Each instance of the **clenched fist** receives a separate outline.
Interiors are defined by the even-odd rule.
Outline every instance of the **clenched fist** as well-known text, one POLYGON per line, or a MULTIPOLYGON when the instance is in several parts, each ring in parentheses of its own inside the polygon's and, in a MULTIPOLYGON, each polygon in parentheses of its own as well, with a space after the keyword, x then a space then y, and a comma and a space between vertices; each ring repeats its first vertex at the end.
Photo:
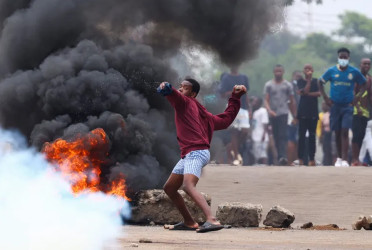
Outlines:
POLYGON ((233 89, 232 93, 239 96, 240 97, 246 93, 247 91, 246 87, 243 85, 235 85, 233 89))

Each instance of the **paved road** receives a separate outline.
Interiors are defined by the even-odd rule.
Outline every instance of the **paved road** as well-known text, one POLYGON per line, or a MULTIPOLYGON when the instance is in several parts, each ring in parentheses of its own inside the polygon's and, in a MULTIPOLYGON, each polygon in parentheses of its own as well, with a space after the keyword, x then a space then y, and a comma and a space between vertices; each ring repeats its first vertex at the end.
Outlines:
POLYGON ((212 210, 216 210, 219 203, 237 201, 263 205, 264 209, 263 214, 263 219, 271 207, 278 204, 292 211, 297 218, 292 225, 295 229, 282 231, 269 231, 255 228, 245 229, 226 229, 205 234, 199 234, 192 232, 171 232, 159 227, 124 226, 122 236, 117 242, 107 245, 107 249, 132 249, 131 243, 138 244, 138 249, 284 249, 372 249, 372 231, 355 231, 351 229, 351 223, 361 214, 372 214, 372 194, 371 189, 372 169, 360 167, 348 168, 322 167, 233 167, 225 165, 209 165, 205 169, 198 188, 212 196, 212 210), (334 224, 347 229, 343 231, 312 231, 296 229, 298 227, 310 221, 317 225, 334 224), (138 243, 141 238, 151 239, 152 243, 138 243))

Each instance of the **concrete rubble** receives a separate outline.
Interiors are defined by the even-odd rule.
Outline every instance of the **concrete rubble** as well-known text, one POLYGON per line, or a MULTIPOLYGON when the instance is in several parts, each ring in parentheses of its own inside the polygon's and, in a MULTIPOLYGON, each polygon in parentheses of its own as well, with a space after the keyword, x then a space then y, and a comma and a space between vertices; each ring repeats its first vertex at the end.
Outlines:
POLYGON ((217 219, 219 220, 221 224, 227 224, 233 227, 258 227, 260 222, 262 218, 262 213, 263 207, 259 204, 255 204, 236 202, 230 202, 232 203, 227 202, 220 205, 218 207, 216 215, 217 219))
POLYGON ((366 230, 372 230, 372 215, 367 216, 361 215, 360 215, 357 221, 356 221, 352 224, 352 228, 355 230, 361 230, 361 228, 364 228, 366 230))
POLYGON ((264 220, 263 224, 267 226, 271 226, 274 228, 289 228, 292 223, 294 222, 295 218, 294 214, 288 210, 278 205, 273 207, 272 207, 270 211, 268 213, 265 220, 264 220))
MULTIPOLYGON (((184 220, 181 215, 170 199, 168 197, 163 190, 159 189, 154 189, 152 190, 145 190, 138 192, 135 196, 132 209, 132 216, 130 220, 131 223, 142 224, 175 224, 184 220)), ((185 201, 186 205, 194 219, 199 223, 206 221, 206 219, 202 211, 187 194, 183 191, 179 191, 185 201)), ((211 198, 207 195, 202 193, 204 197, 209 205, 211 204, 211 198)))

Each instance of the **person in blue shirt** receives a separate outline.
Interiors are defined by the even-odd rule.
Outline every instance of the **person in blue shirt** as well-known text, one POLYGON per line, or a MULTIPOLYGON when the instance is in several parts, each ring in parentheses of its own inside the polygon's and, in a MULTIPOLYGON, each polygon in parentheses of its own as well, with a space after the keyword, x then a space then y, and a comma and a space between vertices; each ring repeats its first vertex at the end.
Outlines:
POLYGON ((346 48, 341 48, 337 51, 338 57, 338 64, 328 69, 319 80, 319 89, 327 105, 331 107, 330 116, 330 125, 332 130, 335 131, 336 139, 336 144, 338 157, 335 163, 335 167, 349 167, 348 160, 347 162, 349 142, 348 133, 352 126, 354 103, 358 102, 362 93, 364 93, 366 89, 366 79, 358 69, 349 65, 350 51, 346 48), (327 95, 324 90, 324 84, 330 81, 330 96, 327 95), (354 84, 358 84, 361 86, 359 91, 354 98, 354 84))
MULTIPOLYGON (((250 119, 252 115, 251 107, 249 105, 249 98, 247 93, 246 95, 241 97, 241 106, 238 114, 234 121, 230 127, 231 138, 228 151, 228 156, 231 160, 231 164, 237 166, 243 164, 243 159, 242 155, 243 153, 240 149, 245 146, 247 141, 249 132, 250 124, 250 119)), ((234 85, 244 85, 249 92, 249 82, 248 77, 244 74, 239 73, 239 65, 235 65, 230 68, 231 69, 230 73, 223 73, 220 78, 221 79, 219 87, 219 91, 222 98, 228 99, 231 95, 232 90, 234 85)), ((247 165, 247 162, 244 162, 244 165, 247 165)))

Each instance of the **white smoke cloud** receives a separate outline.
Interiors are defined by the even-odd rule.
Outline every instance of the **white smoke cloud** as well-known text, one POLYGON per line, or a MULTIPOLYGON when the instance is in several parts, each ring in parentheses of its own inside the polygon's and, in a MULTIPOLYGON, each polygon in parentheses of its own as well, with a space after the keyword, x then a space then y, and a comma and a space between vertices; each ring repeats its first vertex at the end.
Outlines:
POLYGON ((82 249, 102 249, 104 245, 117 237, 121 229, 120 210, 127 214, 129 210, 129 205, 125 200, 99 193, 83 194, 75 198, 70 191, 70 185, 57 173, 53 169, 45 159, 43 155, 27 147, 24 138, 17 133, 6 131, 0 129, 0 249, 82 249))
MULTIPOLYGON (((195 46, 193 47, 182 47, 181 53, 186 57, 186 61, 189 68, 190 68, 192 77, 199 80, 203 82, 203 86, 209 87, 208 85, 212 84, 218 71, 219 64, 215 54, 209 51, 204 50, 202 47, 195 46)), ((171 66, 174 66, 173 62, 171 66)))

